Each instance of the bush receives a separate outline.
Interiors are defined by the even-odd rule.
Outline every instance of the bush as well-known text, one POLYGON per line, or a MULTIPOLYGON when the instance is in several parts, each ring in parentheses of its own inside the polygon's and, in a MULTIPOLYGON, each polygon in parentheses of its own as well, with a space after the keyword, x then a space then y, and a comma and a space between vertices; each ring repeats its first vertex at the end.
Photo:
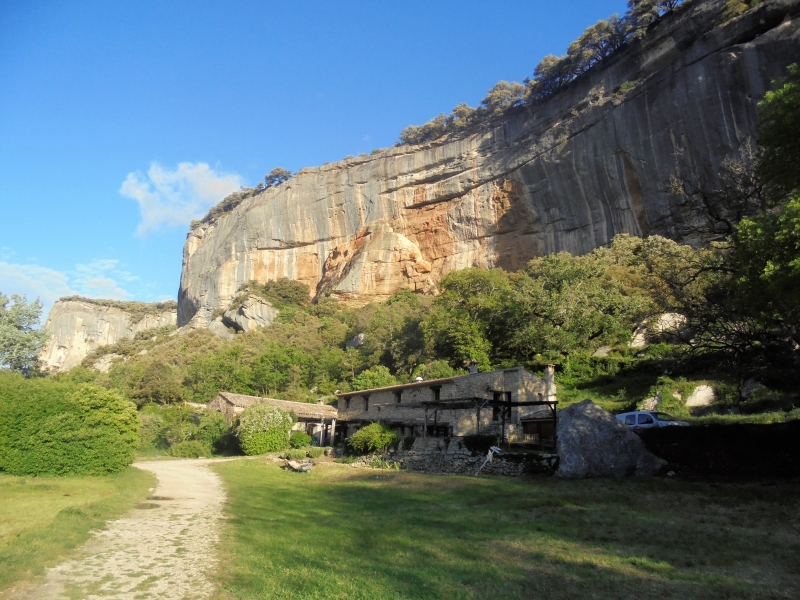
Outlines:
POLYGON ((286 451, 283 455, 284 458, 290 460, 302 460, 306 458, 306 450, 302 449, 293 449, 286 451))
POLYGON ((209 410, 205 410, 199 416, 199 421, 195 432, 193 432, 191 439, 197 441, 210 448, 217 454, 235 451, 235 441, 231 433, 231 428, 222 414, 218 412, 209 410))
POLYGON ((386 469, 395 470, 400 470, 400 463, 391 460, 387 460, 379 457, 377 457, 371 461, 369 465, 372 468, 386 469))
POLYGON ((296 449, 303 448, 311 443, 312 437, 304 432, 300 431, 297 431, 292 433, 289 439, 289 443, 290 447, 296 449))
POLYGON ((199 441, 193 440, 191 441, 179 442, 170 448, 169 453, 171 456, 183 458, 190 458, 207 457, 211 455, 211 447, 202 443, 199 441))
POLYGON ((397 442, 398 438, 397 434, 379 423, 374 423, 359 430, 350 437, 347 441, 351 448, 357 452, 363 453, 372 452, 385 452, 388 447, 397 442))
POLYGON ((317 458, 321 457, 324 453, 324 448, 318 447, 313 447, 308 449, 308 454, 310 458, 317 458))
POLYGON ((463 438, 463 444, 472 454, 484 455, 488 453, 490 447, 497 444, 497 437, 492 435, 468 435, 463 438))
POLYGON ((240 446, 244 453, 250 455, 262 454, 277 451, 287 447, 289 443, 288 433, 295 421, 291 414, 272 405, 266 404, 257 404, 249 407, 241 413, 236 431, 240 446))
POLYGON ((232 435, 230 427, 222 414, 216 411, 204 410, 199 411, 185 404, 162 406, 155 404, 146 404, 139 412, 140 427, 139 432, 139 450, 144 451, 155 450, 172 454, 171 449, 174 445, 195 440, 207 449, 205 456, 215 453, 231 453, 236 451, 236 440, 232 435))
POLYGON ((28 379, 8 373, 0 373, 0 468, 14 475, 99 475, 121 471, 132 462, 139 442, 138 429, 139 425, 134 404, 126 400, 116 392, 88 384, 61 383, 47 379, 28 379))

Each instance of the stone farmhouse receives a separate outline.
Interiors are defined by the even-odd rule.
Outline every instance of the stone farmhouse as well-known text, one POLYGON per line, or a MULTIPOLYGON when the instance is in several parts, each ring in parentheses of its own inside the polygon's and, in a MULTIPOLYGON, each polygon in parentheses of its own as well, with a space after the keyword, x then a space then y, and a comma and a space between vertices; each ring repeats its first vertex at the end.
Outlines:
POLYGON ((251 396, 226 392, 220 392, 204 407, 223 413, 230 425, 244 409, 254 404, 270 404, 296 415, 299 421, 293 426, 292 431, 302 431, 312 436, 319 446, 332 445, 336 431, 337 411, 335 407, 319 403, 314 404, 251 396))
POLYGON ((339 426, 334 442, 339 443, 365 425, 380 422, 393 429, 401 436, 428 437, 460 437, 477 434, 496 435, 502 443, 535 444, 541 448, 555 446, 556 396, 553 367, 548 365, 544 379, 520 367, 480 373, 474 365, 468 375, 337 394, 339 426))

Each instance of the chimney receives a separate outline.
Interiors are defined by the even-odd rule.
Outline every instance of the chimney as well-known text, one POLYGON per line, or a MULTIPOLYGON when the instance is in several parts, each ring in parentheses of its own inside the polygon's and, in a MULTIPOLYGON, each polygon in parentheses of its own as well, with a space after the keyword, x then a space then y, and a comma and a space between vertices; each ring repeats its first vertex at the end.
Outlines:
POLYGON ((478 372, 477 360, 473 358, 470 362, 469 370, 470 374, 477 374, 478 372))
POLYGON ((556 401, 556 386, 554 380, 554 365, 551 364, 546 366, 545 373, 545 401, 556 401))

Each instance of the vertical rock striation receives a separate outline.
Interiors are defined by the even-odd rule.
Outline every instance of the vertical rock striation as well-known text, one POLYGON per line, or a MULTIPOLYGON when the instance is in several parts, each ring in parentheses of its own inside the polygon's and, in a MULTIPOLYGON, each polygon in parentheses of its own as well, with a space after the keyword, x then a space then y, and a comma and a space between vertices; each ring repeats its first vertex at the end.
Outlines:
POLYGON ((773 80, 783 75, 787 64, 800 60, 800 0, 771 0, 726 23, 720 17, 725 0, 696 0, 674 15, 662 18, 641 42, 635 42, 546 102, 528 106, 461 137, 450 137, 415 146, 398 146, 373 155, 302 170, 287 182, 246 200, 230 213, 191 231, 185 244, 177 323, 206 326, 217 308, 225 308, 244 281, 264 282, 284 277, 307 283, 315 294, 330 293, 356 303, 385 298, 400 289, 429 290, 449 271, 471 266, 520 268, 533 257, 560 251, 581 254, 608 243, 615 234, 660 234, 689 244, 702 241, 691 205, 669 190, 674 176, 714 185, 721 163, 755 138, 758 103, 773 80))
POLYGON ((176 325, 177 319, 176 309, 146 314, 134 323, 130 313, 115 307, 103 306, 94 302, 83 302, 79 300, 59 300, 51 309, 45 326, 51 332, 51 336, 40 357, 44 367, 53 371, 66 371, 80 364, 84 357, 98 347, 115 343, 124 338, 133 338, 137 333, 151 329, 168 325, 176 325))

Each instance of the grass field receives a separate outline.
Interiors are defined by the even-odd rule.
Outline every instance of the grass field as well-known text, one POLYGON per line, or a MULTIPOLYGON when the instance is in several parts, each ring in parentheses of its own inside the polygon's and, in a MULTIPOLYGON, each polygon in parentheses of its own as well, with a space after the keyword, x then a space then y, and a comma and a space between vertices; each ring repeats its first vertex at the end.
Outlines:
POLYGON ((703 484, 665 479, 581 480, 479 478, 358 470, 343 466, 320 466, 307 476, 281 470, 277 465, 259 461, 233 461, 215 466, 229 492, 228 521, 221 545, 222 561, 218 575, 220 598, 328 599, 471 598, 794 598, 800 597, 800 483, 703 484))
POLYGON ((147 496, 148 491, 155 483, 155 478, 149 473, 132 468, 118 474, 102 477, 18 477, 0 473, 0 575, 0 591, 15 582, 40 575, 46 566, 54 564, 68 552, 88 539, 91 530, 100 529, 106 521, 121 515, 147 496))

